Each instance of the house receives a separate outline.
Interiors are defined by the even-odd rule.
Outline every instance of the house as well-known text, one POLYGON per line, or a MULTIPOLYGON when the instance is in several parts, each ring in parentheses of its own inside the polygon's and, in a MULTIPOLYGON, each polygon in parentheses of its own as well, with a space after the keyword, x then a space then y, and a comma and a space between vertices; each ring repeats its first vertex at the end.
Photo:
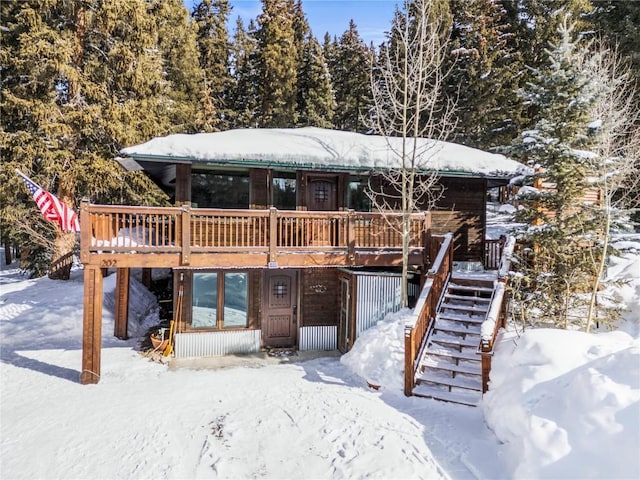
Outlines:
MULTIPOLYGON (((128 170, 142 170, 172 197, 175 207, 108 206, 83 203, 81 210, 81 260, 85 266, 85 314, 83 350, 83 384, 99 380, 101 308, 101 268, 115 268, 118 274, 117 289, 116 336, 126 337, 126 314, 129 268, 171 268, 174 273, 174 299, 177 322, 174 351, 177 356, 197 356, 256 351, 266 347, 348 350, 359 333, 398 305, 402 244, 399 232, 392 226, 400 221, 401 213, 373 211, 366 190, 372 182, 381 181, 377 173, 397 168, 400 139, 313 128, 291 129, 244 129, 193 135, 171 135, 123 149, 117 161, 128 170)), ((413 273, 408 292, 416 300, 426 272, 436 254, 432 237, 452 231, 452 260, 482 264, 496 253, 485 239, 487 189, 505 184, 524 167, 504 157, 454 144, 417 138, 420 153, 428 159, 428 170, 436 170, 443 193, 432 210, 411 214, 410 265, 413 273)))

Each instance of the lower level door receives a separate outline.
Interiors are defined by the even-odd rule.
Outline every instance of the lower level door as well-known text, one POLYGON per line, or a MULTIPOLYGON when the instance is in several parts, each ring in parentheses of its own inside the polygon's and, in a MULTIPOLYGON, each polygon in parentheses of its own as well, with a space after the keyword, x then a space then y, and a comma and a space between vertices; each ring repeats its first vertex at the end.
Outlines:
POLYGON ((262 327, 263 343, 265 347, 290 347, 295 346, 297 325, 297 300, 296 281, 297 275, 296 271, 280 270, 268 270, 265 274, 264 284, 263 311, 262 327))

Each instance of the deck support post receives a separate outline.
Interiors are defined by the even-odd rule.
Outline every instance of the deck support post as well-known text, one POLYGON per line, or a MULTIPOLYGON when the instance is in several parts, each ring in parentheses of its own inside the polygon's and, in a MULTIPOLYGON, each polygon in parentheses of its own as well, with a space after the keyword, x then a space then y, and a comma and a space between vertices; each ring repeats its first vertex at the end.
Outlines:
POLYGON ((120 339, 124 340, 128 339, 128 324, 129 302, 130 280, 130 268, 117 268, 116 272, 115 311, 114 336, 120 339))
POLYGON ((80 380, 82 384, 94 384, 99 382, 100 376, 101 345, 102 339, 101 333, 102 325, 103 281, 102 274, 99 267, 91 265, 86 265, 84 272, 84 295, 83 304, 84 308, 83 321, 82 354, 82 368, 80 380))
POLYGON ((149 289, 151 287, 152 281, 152 269, 150 268, 142 268, 141 275, 141 282, 145 287, 149 289))

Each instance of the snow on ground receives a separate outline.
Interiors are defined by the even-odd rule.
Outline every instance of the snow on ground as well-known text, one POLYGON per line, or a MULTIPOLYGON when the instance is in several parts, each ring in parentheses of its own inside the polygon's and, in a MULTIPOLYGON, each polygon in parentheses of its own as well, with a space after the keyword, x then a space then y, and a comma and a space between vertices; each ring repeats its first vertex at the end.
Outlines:
MULTIPOLYGON (((96 385, 80 385, 82 314, 82 270, 74 270, 70 282, 24 278, 15 266, 3 266, 0 278, 1 397, 0 408, 0 478, 16 479, 133 478, 447 478, 474 478, 478 465, 467 460, 478 453, 483 459, 486 479, 502 475, 496 452, 499 444, 483 422, 481 410, 404 397, 396 385, 375 391, 334 357, 256 367, 209 369, 175 369, 140 356, 137 337, 126 342, 113 338, 114 274, 105 279, 101 382, 96 385)), ((157 321, 157 311, 143 287, 135 281, 132 294, 134 332, 140 333, 157 321)))
MULTIPOLYGON (((0 477, 13 479, 136 478, 487 478, 640 478, 640 350, 637 327, 640 322, 640 239, 631 236, 620 257, 612 258, 609 274, 626 281, 618 292, 628 309, 619 331, 594 334, 556 330, 529 330, 520 336, 505 331, 495 358, 490 390, 479 409, 402 396, 402 331, 407 311, 391 315, 361 336, 349 355, 271 365, 212 369, 175 369, 143 357, 138 350, 139 337, 124 342, 113 337, 114 274, 105 279, 102 366, 102 378, 98 385, 80 386, 82 315, 82 271, 74 270, 70 282, 22 277, 15 264, 3 267, 0 276, 0 477), (379 390, 369 389, 367 381, 381 386, 379 390)), ((142 285, 134 281, 131 335, 139 335, 158 318, 156 303, 142 285)))

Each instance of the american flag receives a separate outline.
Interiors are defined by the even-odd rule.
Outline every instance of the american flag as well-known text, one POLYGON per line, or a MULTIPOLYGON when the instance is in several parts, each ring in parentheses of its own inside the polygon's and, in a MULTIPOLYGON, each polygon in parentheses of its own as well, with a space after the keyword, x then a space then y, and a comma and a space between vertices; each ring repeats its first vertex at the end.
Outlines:
POLYGON ((64 203, 59 200, 55 195, 45 190, 31 180, 20 171, 16 170, 26 185, 34 199, 38 207, 46 219, 58 223, 61 229, 66 232, 79 232, 80 228, 77 214, 64 203))

